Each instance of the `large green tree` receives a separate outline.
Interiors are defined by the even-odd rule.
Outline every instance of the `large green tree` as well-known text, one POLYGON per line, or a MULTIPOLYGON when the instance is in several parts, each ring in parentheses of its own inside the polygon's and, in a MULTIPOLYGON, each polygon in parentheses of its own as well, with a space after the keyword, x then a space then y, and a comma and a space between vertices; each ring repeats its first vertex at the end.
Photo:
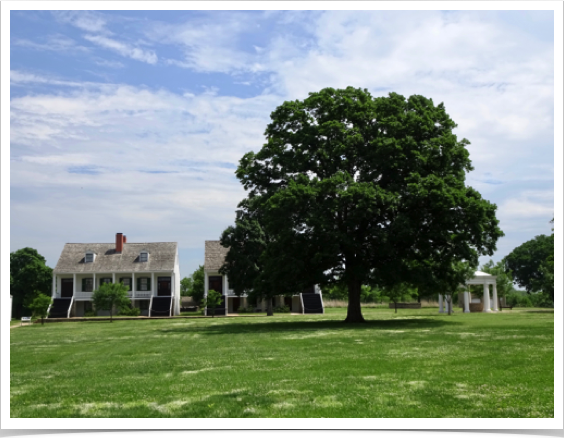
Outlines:
POLYGON ((497 240, 502 234, 495 216, 496 206, 483 199, 477 191, 465 185, 465 173, 472 170, 466 139, 459 140, 452 131, 456 126, 446 112, 443 104, 435 105, 431 99, 416 95, 407 98, 392 92, 388 97, 372 97, 368 91, 349 87, 343 90, 326 88, 302 100, 285 102, 273 112, 265 133, 267 141, 258 153, 249 152, 241 160, 236 174, 248 192, 248 199, 255 199, 264 214, 264 231, 277 237, 270 249, 279 256, 267 276, 272 277, 282 269, 301 270, 301 278, 311 284, 344 281, 348 289, 348 305, 347 322, 362 322, 361 303, 361 285, 376 284, 383 287, 403 282, 415 284, 453 276, 462 283, 465 275, 452 269, 453 263, 463 261, 476 268, 479 255, 493 254, 497 240))
POLYGON ((546 287, 551 282, 546 279, 547 272, 550 276, 550 267, 546 265, 552 260, 552 276, 553 274, 554 236, 539 235, 514 249, 510 254, 505 257, 505 271, 512 273, 514 279, 518 285, 525 288, 527 293, 545 291, 553 300, 553 278, 552 281, 552 291, 546 287))
POLYGON ((28 307, 36 296, 41 293, 50 297, 52 293, 52 269, 46 265, 46 261, 44 257, 39 254, 38 251, 32 248, 26 247, 10 253, 10 293, 13 297, 13 317, 20 318, 23 314, 23 310, 28 307))
POLYGON ((221 245, 229 249, 220 273, 228 275, 230 285, 236 295, 240 296, 246 293, 250 300, 255 301, 265 299, 267 304, 267 316, 273 316, 272 297, 279 295, 291 295, 306 287, 297 281, 296 272, 291 265, 283 261, 281 266, 280 246, 276 240, 276 236, 265 232, 264 228, 261 224, 261 209, 248 200, 244 200, 239 204, 235 224, 224 230, 220 239, 221 245))

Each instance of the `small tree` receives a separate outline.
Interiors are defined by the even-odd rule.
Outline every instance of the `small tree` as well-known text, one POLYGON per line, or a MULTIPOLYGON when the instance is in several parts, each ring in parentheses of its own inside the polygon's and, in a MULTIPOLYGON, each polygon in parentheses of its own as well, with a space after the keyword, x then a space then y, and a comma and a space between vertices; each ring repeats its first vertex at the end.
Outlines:
POLYGON ((202 299, 202 307, 205 311, 206 308, 211 311, 213 317, 215 316, 215 312, 217 305, 221 304, 222 296, 220 293, 212 289, 208 291, 208 295, 202 299))
POLYGON ((398 283, 394 285, 384 288, 383 295, 386 296, 394 303, 395 313, 397 313, 397 304, 399 301, 412 299, 416 294, 415 290, 405 283, 398 283))
POLYGON ((46 295, 39 293, 33 300, 29 306, 29 308, 33 311, 33 315, 41 319, 42 326, 44 324, 44 320, 48 314, 49 307, 52 303, 52 298, 46 295))
POLYGON ((130 301, 127 295, 128 287, 120 283, 103 283, 98 290, 93 291, 92 300, 97 310, 108 310, 110 313, 110 321, 113 322, 112 318, 115 307, 126 307, 130 305, 130 301))

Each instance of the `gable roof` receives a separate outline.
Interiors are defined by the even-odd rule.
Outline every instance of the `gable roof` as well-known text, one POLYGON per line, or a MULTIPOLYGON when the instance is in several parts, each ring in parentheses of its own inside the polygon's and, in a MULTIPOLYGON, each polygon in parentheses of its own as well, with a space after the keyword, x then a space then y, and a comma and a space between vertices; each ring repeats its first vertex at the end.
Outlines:
POLYGON ((56 273, 89 273, 128 272, 173 271, 176 259, 177 247, 177 242, 164 242, 160 243, 124 243, 122 253, 115 253, 115 243, 66 243, 54 271, 56 273), (96 254, 94 262, 85 263, 85 254, 89 249, 96 254), (149 258, 147 262, 139 263, 139 255, 142 250, 148 250, 149 258))
POLYGON ((229 249, 222 246, 219 241, 205 241, 205 253, 204 270, 212 271, 216 271, 220 269, 224 262, 226 256, 229 249))

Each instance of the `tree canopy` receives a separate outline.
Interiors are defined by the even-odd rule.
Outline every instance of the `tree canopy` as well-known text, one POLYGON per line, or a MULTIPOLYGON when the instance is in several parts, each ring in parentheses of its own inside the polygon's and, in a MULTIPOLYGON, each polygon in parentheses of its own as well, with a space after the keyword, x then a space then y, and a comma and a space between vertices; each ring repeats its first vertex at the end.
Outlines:
POLYGON ((495 216, 496 206, 481 197, 477 191, 465 185, 465 173, 472 170, 466 139, 459 140, 452 132, 456 125, 447 114, 443 104, 435 105, 431 99, 416 95, 406 99, 397 93, 375 98, 366 90, 349 87, 345 89, 326 88, 301 101, 286 101, 274 111, 265 132, 267 142, 258 153, 250 152, 244 155, 236 172, 245 189, 254 211, 260 211, 264 233, 275 236, 267 248, 277 261, 269 260, 268 278, 282 278, 281 271, 288 271, 305 284, 325 284, 342 280, 348 287, 348 322, 363 322, 360 301, 362 284, 376 284, 383 287, 404 282, 415 285, 448 279, 464 282, 464 273, 453 269, 454 264, 465 260, 471 267, 477 267, 479 255, 493 254, 497 240, 502 234, 495 216))
POLYGON ((253 301, 266 299, 268 317, 273 315, 272 297, 278 295, 291 295, 306 287, 295 281, 296 277, 292 275, 292 268, 289 264, 277 266, 281 259, 279 252, 279 246, 275 236, 266 233, 261 223, 261 208, 251 207, 251 203, 245 200, 239 204, 235 226, 228 227, 222 234, 220 241, 221 245, 229 249, 220 273, 228 275, 230 285, 235 294, 239 296, 245 294, 253 301))
POLYGON ((542 235, 537 236, 533 239, 526 242, 514 249, 509 255, 505 257, 505 270, 512 273, 514 279, 518 285, 525 288, 527 293, 543 291, 553 299, 554 293, 553 278, 554 234, 550 236, 542 235))
POLYGON ((51 296, 48 296, 40 293, 34 298, 29 307, 33 312, 34 316, 41 319, 42 326, 44 324, 44 320, 48 315, 49 306, 52 304, 52 300, 51 296))
POLYGON ((13 297, 13 316, 17 318, 21 318, 24 307, 29 307, 33 299, 39 294, 43 294, 50 297, 52 294, 52 269, 46 265, 46 261, 44 257, 40 255, 36 249, 26 247, 10 253, 10 293, 13 297))

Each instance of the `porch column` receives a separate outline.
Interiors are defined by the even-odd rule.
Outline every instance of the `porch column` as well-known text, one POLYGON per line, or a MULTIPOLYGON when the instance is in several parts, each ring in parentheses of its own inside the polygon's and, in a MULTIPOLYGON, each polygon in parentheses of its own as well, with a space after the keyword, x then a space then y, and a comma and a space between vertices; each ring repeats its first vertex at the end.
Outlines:
POLYGON ((98 289, 96 288, 98 288, 96 282, 96 273, 93 273, 93 291, 98 289))
POLYGON ((496 312, 498 311, 498 300, 496 283, 493 283, 493 311, 496 312))
POLYGON ((135 297, 136 289, 135 272, 132 272, 132 296, 135 297))
MULTIPOLYGON (((206 298, 208 294, 208 274, 205 270, 204 272, 204 298, 206 298)), ((208 308, 204 307, 204 316, 207 316, 207 309, 208 308)))
POLYGON ((443 304, 443 297, 440 293, 438 296, 439 304, 439 313, 444 313, 443 304))
POLYGON ((116 280, 115 273, 112 273, 112 283, 115 284, 116 282, 116 280))
POLYGON ((487 283, 483 283, 483 300, 482 298, 483 305, 483 312, 491 312, 490 306, 489 287, 487 283))
POLYGON ((54 299, 56 296, 56 275, 57 274, 53 273, 52 286, 52 298, 54 299))
POLYGON ((464 290, 464 313, 468 313, 470 312, 469 307, 469 293, 467 289, 465 292, 464 290))
POLYGON ((76 294, 76 273, 73 273, 73 298, 76 294))
POLYGON ((175 295, 175 276, 174 271, 171 275, 171 307, 170 316, 175 316, 176 314, 176 304, 177 298, 175 295))
POLYGON ((155 290, 154 273, 153 271, 151 274, 151 295, 154 296, 155 296, 154 292, 155 290))

